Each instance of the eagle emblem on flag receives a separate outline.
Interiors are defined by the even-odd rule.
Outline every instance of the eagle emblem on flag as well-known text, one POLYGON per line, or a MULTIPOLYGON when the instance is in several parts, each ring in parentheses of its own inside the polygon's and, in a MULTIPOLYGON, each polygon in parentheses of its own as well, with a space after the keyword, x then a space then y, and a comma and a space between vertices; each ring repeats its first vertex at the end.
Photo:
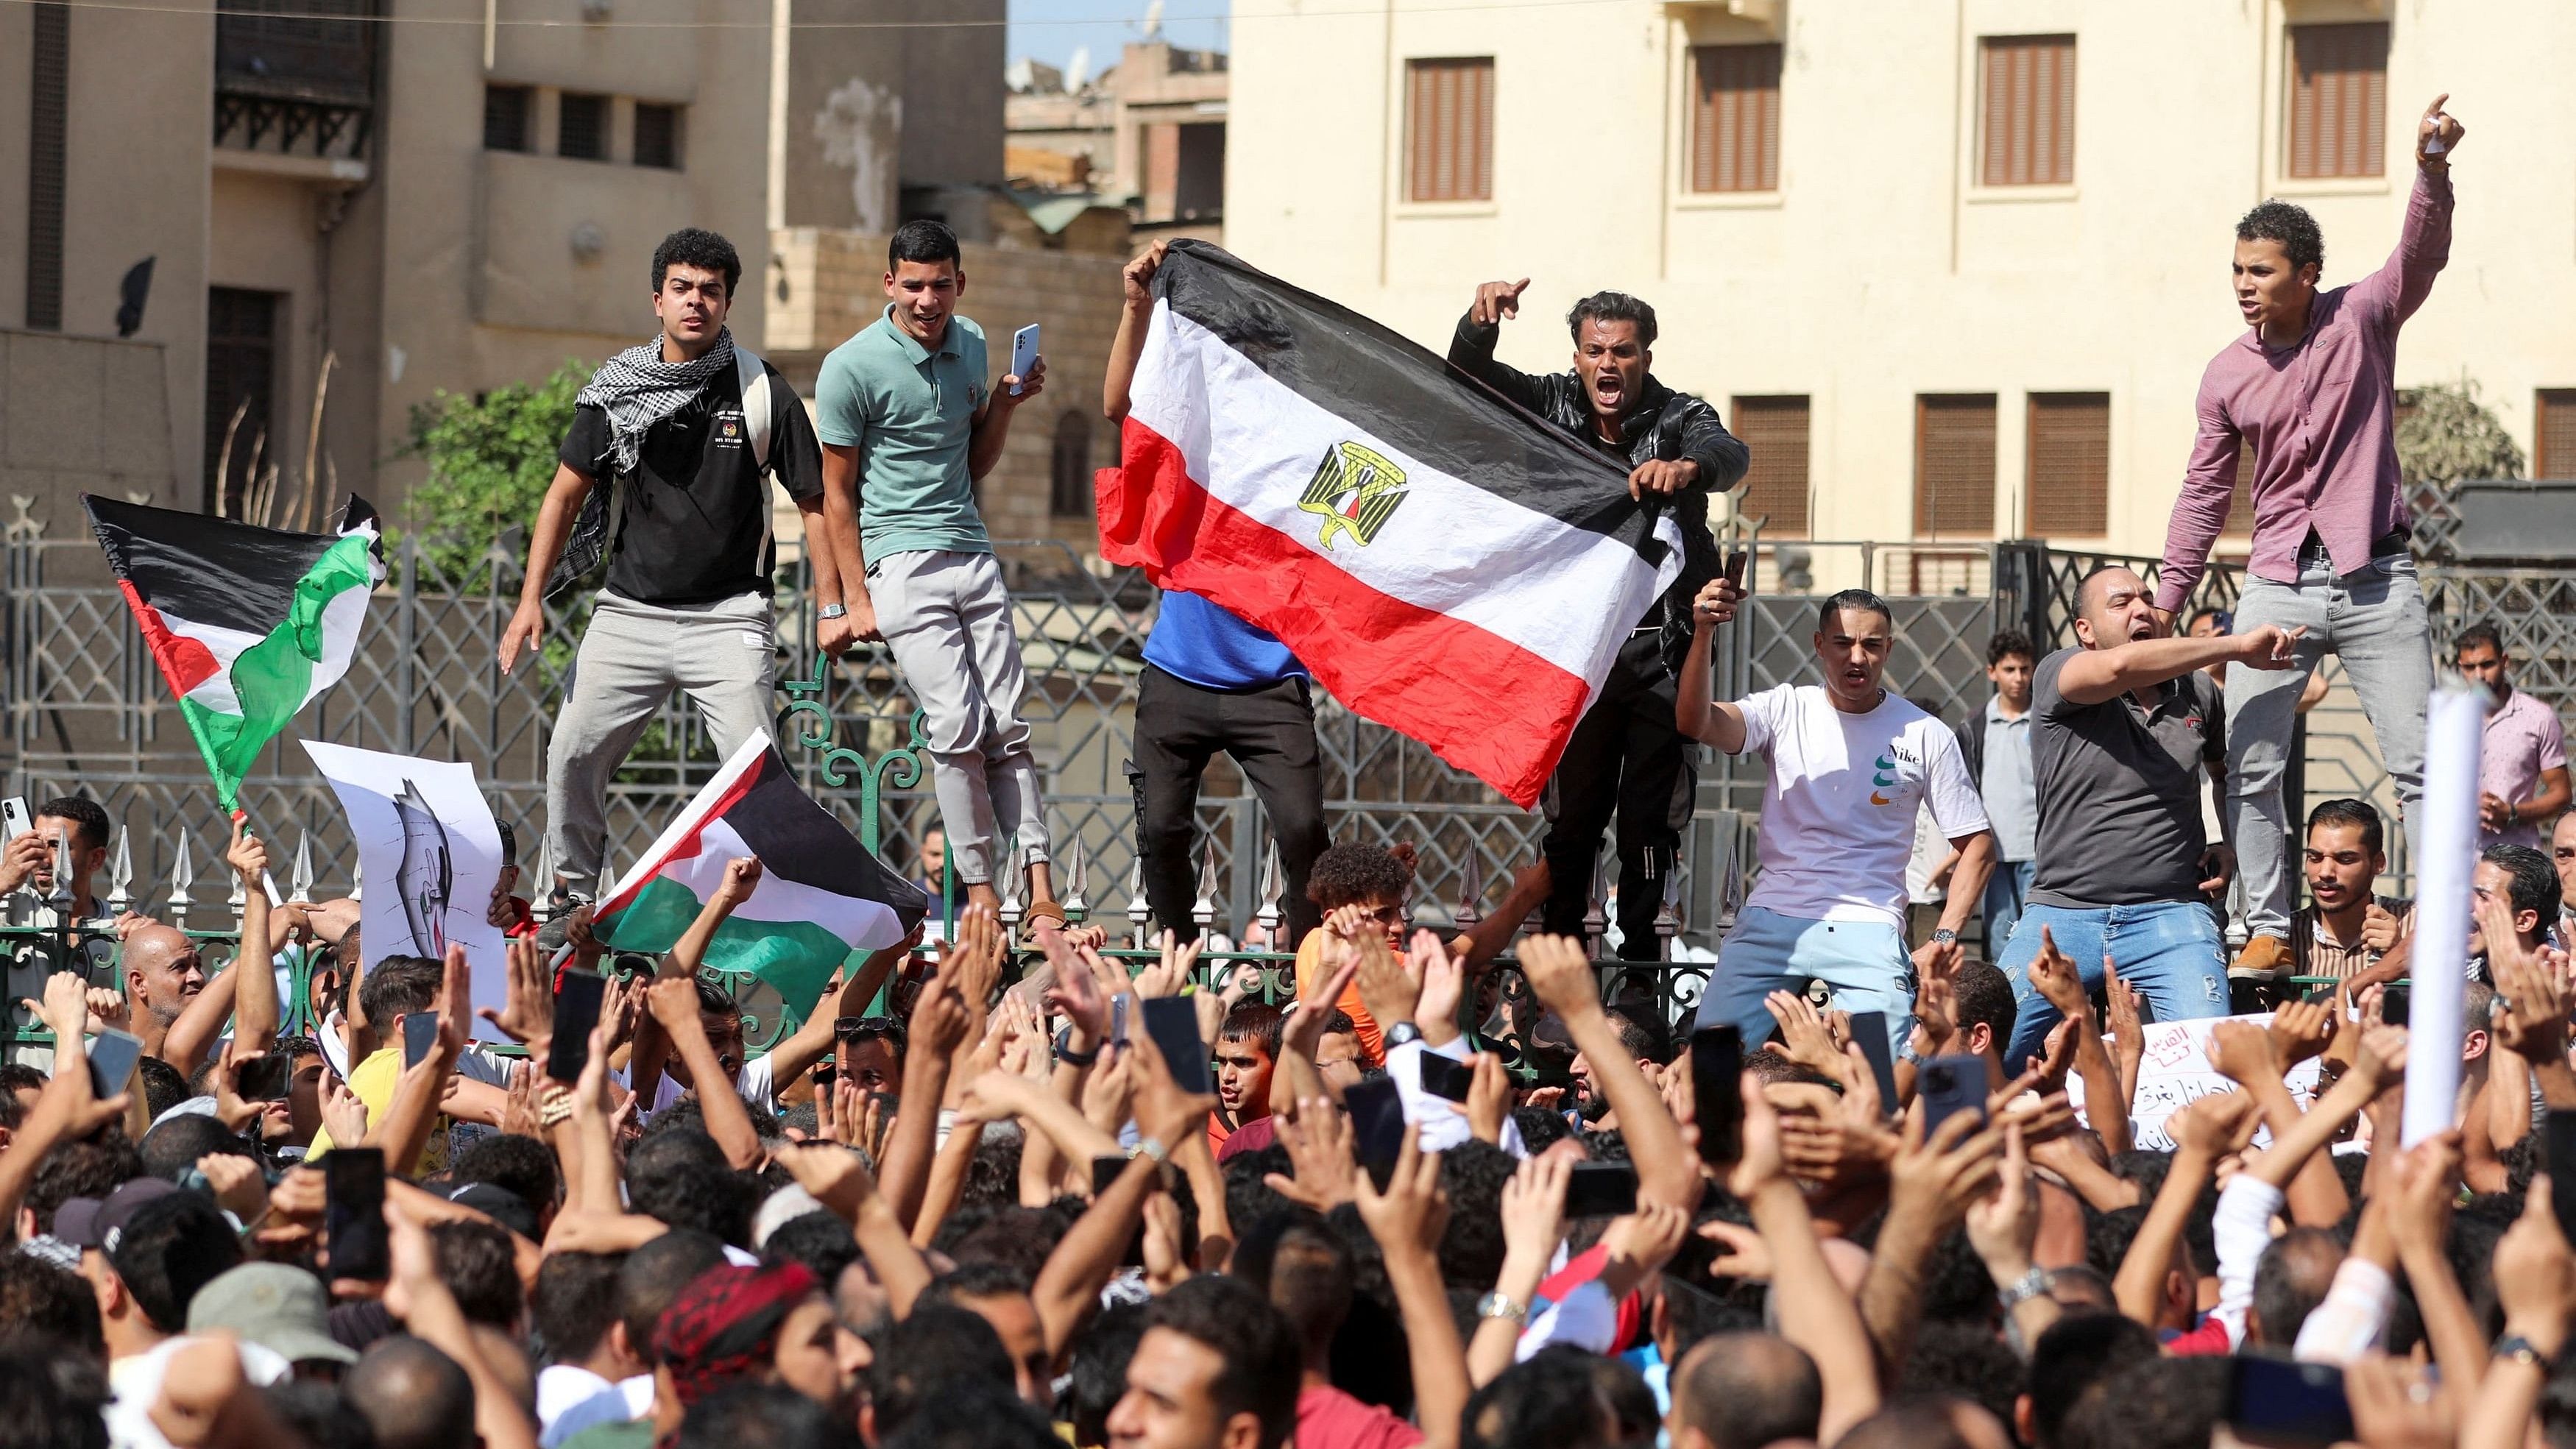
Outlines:
POLYGON ((1349 537, 1365 548, 1378 534, 1409 492, 1404 471, 1385 456, 1359 443, 1346 441, 1327 449, 1299 503, 1300 510, 1318 515, 1323 520, 1317 540, 1330 551, 1338 534, 1349 537))

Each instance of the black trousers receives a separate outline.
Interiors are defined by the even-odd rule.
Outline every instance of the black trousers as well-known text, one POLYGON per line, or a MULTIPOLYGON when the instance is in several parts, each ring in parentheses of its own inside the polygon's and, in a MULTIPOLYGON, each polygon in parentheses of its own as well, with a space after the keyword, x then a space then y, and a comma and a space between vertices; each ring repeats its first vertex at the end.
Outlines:
POLYGON ((1551 826, 1542 847, 1552 873, 1552 891, 1542 913, 1545 931, 1580 936, 1602 834, 1615 817, 1621 959, 1654 960, 1661 946, 1653 927, 1662 902, 1658 863, 1674 860, 1694 802, 1695 782, 1688 743, 1676 727, 1677 680, 1664 666, 1656 632, 1633 633, 1623 646, 1597 700, 1578 724, 1542 800, 1551 826))
MULTIPOLYGON (((1309 682, 1301 676, 1249 691, 1216 691, 1198 686, 1148 664, 1139 683, 1131 780, 1137 795, 1138 838, 1147 901, 1158 923, 1184 942, 1195 938, 1197 802, 1201 777, 1209 761, 1221 751, 1234 759, 1263 803, 1286 877, 1282 905, 1288 943, 1298 942, 1320 923, 1320 911, 1305 896, 1309 871, 1329 842, 1323 815, 1321 774, 1309 682)), ((1257 873, 1260 860, 1236 864, 1257 873)))

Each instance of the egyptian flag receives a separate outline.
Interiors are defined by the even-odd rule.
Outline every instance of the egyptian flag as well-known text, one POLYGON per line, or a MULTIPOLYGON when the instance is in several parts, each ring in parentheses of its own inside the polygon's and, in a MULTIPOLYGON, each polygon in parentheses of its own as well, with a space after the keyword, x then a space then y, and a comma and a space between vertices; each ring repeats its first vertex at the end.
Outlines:
POLYGON ((1201 595, 1279 638, 1349 709, 1413 737, 1525 808, 1533 804, 1626 637, 1680 570, 1678 525, 1627 497, 1624 468, 1448 366, 1441 357, 1338 305, 1285 284, 1202 242, 1173 242, 1153 283, 1156 299, 1124 426, 1121 465, 1097 476, 1103 557, 1141 568, 1157 586, 1201 595))
POLYGON ((348 497, 335 534, 305 534, 83 494, 82 504, 154 658, 175 694, 228 812, 237 810, 239 785, 259 753, 303 706, 340 679, 349 667, 372 588, 385 577, 377 513, 364 499, 348 497))
POLYGON ((902 943, 930 907, 925 892, 886 869, 843 824, 804 792, 765 733, 746 741, 597 906, 594 930, 615 949, 659 953, 676 945, 720 886, 732 858, 757 857, 765 869, 750 898, 736 906, 717 930, 701 964, 706 968, 759 976, 800 1009, 811 1007, 832 971, 852 955, 902 943))

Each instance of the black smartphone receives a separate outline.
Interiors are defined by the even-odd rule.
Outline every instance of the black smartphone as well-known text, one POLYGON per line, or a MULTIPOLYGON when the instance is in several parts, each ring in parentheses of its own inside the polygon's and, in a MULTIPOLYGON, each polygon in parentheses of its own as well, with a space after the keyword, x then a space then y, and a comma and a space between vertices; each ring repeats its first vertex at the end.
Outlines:
POLYGON ((293 1064, 288 1056, 273 1052, 240 1062, 236 1068, 234 1091, 245 1102, 279 1101, 288 1098, 293 1064))
POLYGON ((509 822, 495 820, 495 826, 501 849, 501 862, 504 869, 516 867, 517 838, 514 826, 509 822))
POLYGON ((1574 1164, 1569 1175, 1564 1215, 1568 1219, 1605 1216, 1623 1216, 1636 1211, 1637 1177, 1632 1165, 1618 1162, 1586 1162, 1574 1164))
POLYGON ((1724 576, 1729 583, 1741 588, 1749 561, 1749 554, 1747 550, 1738 549, 1728 555, 1723 566, 1724 576))
POLYGON ((2553 1207, 2563 1232, 2576 1242, 2576 1111, 2553 1110, 2547 1111, 2544 1143, 2553 1191, 2553 1207))
POLYGON ((123 1092, 134 1073, 143 1049, 139 1037, 110 1028, 88 1044, 87 1060, 95 1096, 102 1101, 123 1092))
POLYGON ((2325 1446, 2353 1440, 2355 1431, 2340 1366, 2247 1355, 2229 1359, 2229 1389, 2223 1420, 2245 1437, 2268 1445, 2325 1446))
POLYGON ((1104 1194, 1124 1172, 1129 1159, 1119 1155, 1099 1155, 1092 1158, 1092 1189, 1095 1197, 1104 1194))
POLYGON ((2383 1025, 2408 1026, 2411 1010, 2411 984, 2389 984, 2382 988, 2381 1004, 2383 1025))
POLYGON ((1187 996, 1146 999, 1142 1004, 1145 1029, 1164 1058, 1174 1080, 1186 1093, 1205 1094, 1211 1090, 1209 1052, 1199 1033, 1196 1008, 1187 996))
POLYGON ((1383 1192, 1399 1159, 1407 1129, 1399 1089, 1391 1079, 1381 1077, 1354 1084, 1344 1091, 1344 1103, 1352 1119, 1354 1154, 1383 1192))
POLYGON ((1987 1077, 1984 1058, 1971 1055, 1953 1055, 1928 1058, 1919 1065, 1918 1094, 1924 1104, 1924 1135, 1927 1142, 1946 1118, 1961 1112, 1972 1112, 1981 1126, 1986 1119, 1987 1077))
POLYGON ((1689 1043, 1699 1155, 1705 1164, 1722 1167, 1735 1163, 1742 1155, 1741 1135, 1743 1108, 1741 1093, 1742 1054, 1740 1033, 1734 1026, 1713 1026, 1694 1031, 1689 1043))
POLYGON ((433 1012, 415 1011, 404 1015, 404 1059, 406 1068, 416 1065, 428 1057, 436 1044, 439 1031, 439 1019, 433 1012))
POLYGON ((827 1061, 813 1068, 812 1075, 814 1089, 818 1096, 830 1097, 836 1090, 838 1074, 837 1068, 827 1061))
POLYGON ((1885 1013, 1874 1011, 1854 1014, 1849 1020, 1853 1038, 1870 1065, 1879 1092, 1882 1114, 1897 1111, 1899 1098, 1885 1013))
POLYGON ((330 1277, 380 1282, 390 1276, 389 1240, 383 1214, 385 1191, 385 1164, 381 1148, 336 1147, 323 1160, 326 1177, 325 1239, 329 1257, 330 1277))
POLYGON ((578 1082, 588 1062, 589 1040, 600 1016, 607 979, 594 972, 568 971, 561 973, 555 997, 547 1075, 554 1080, 568 1084, 578 1082))
POLYGON ((1427 1050, 1420 1055, 1422 1089, 1428 1093, 1461 1105, 1467 1101, 1475 1075, 1473 1066, 1427 1050))

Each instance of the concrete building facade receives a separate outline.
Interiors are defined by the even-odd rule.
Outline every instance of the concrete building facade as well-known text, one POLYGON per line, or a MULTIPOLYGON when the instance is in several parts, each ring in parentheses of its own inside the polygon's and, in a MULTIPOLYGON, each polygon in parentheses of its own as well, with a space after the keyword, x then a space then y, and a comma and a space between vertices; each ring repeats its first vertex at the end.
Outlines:
POLYGON ((1565 309, 1600 287, 1641 294, 1660 311, 1657 375, 1715 401, 1756 452, 1744 510, 1788 538, 1964 540, 2032 535, 2155 552, 2184 469, 2203 366, 2241 330, 2229 292, 2233 222, 2267 195, 2299 201, 2324 227, 2327 286, 2353 281, 2387 259, 2405 210, 2415 121, 2438 92, 2465 124, 2453 259, 2397 353, 2401 387, 2470 377, 2542 471, 2576 474, 2576 98, 2558 72, 2576 45, 2576 9, 2546 0, 1721 0, 1466 8, 1428 0, 1239 0, 1233 13, 1226 244, 1250 261, 1372 314, 1438 349, 1482 280, 1534 278, 1501 353, 1524 369, 1566 367, 1565 309))
POLYGON ((1029 63, 1024 70, 1026 85, 1013 89, 1006 102, 1007 152, 1016 185, 1089 191, 1124 203, 1140 229, 1159 235, 1192 235, 1217 240, 1223 212, 1228 116, 1228 56, 1221 52, 1180 49, 1161 39, 1125 44, 1119 64, 1071 89, 1056 69, 1029 63))

